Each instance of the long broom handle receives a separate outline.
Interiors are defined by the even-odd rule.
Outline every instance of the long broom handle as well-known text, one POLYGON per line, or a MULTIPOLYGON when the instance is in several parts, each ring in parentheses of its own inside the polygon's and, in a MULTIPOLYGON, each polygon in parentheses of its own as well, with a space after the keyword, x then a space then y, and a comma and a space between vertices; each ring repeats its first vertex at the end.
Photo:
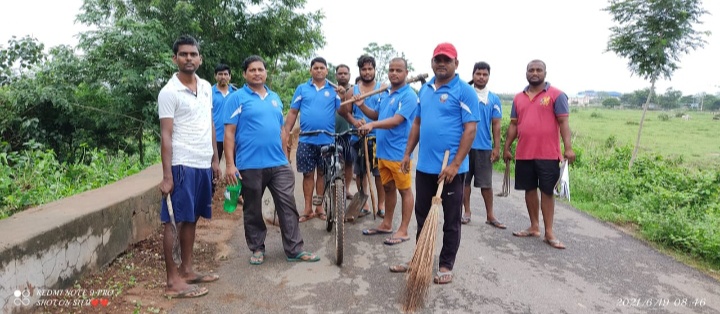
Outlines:
MULTIPOLYGON (((382 88, 375 90, 371 91, 364 94, 360 94, 357 99, 351 99, 341 102, 341 106, 349 104, 359 100, 365 99, 366 98, 383 92, 387 90, 387 88, 382 88)), ((418 81, 423 81, 424 83, 424 79, 428 77, 428 73, 424 73, 418 75, 414 77, 408 78, 405 83, 412 83, 418 81)))
MULTIPOLYGON (((441 170, 441 172, 446 168, 448 161, 450 152, 451 151, 447 150, 445 152, 441 170)), ((441 195, 443 189, 444 183, 445 180, 443 180, 438 184, 438 188, 435 196, 439 198, 441 195)))

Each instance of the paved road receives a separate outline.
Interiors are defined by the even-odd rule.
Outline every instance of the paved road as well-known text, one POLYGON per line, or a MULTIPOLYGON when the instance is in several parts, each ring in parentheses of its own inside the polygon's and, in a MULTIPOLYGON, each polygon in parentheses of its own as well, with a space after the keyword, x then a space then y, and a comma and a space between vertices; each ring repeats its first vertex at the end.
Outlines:
MULTIPOLYGON (((569 249, 563 250, 552 249, 538 238, 518 238, 511 235, 512 231, 527 228, 528 222, 522 193, 512 190, 509 198, 495 198, 497 216, 509 226, 507 230, 498 230, 483 223, 484 212, 479 191, 475 189, 471 199, 474 206, 472 223, 463 226, 461 245, 454 271, 455 281, 447 286, 432 286, 425 313, 720 313, 720 283, 654 250, 640 241, 567 205, 559 203, 556 210, 556 233, 569 249)), ((393 247, 384 245, 382 236, 362 236, 360 230, 376 226, 377 222, 368 216, 355 224, 347 224, 345 262, 341 268, 333 265, 333 245, 331 234, 324 231, 324 222, 317 219, 301 224, 306 248, 319 254, 323 259, 316 263, 289 263, 285 261, 278 227, 271 227, 267 240, 266 262, 260 266, 251 266, 248 262, 250 254, 244 242, 244 231, 240 225, 231 241, 233 252, 218 270, 222 280, 210 285, 211 293, 200 299, 179 301, 170 312, 179 313, 399 313, 398 297, 404 282, 404 276, 388 272, 388 265, 411 259, 415 243, 407 242, 393 247)), ((502 176, 496 173, 493 178, 496 191, 501 186, 502 176)), ((417 231, 413 216, 411 232, 417 231)), ((296 192, 298 203, 303 199, 296 192)), ((395 227, 400 223, 396 216, 395 227)))

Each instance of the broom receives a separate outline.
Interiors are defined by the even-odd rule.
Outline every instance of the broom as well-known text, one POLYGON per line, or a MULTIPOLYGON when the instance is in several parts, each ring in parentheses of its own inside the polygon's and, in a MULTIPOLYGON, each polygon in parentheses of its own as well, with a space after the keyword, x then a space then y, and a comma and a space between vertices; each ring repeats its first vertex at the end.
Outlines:
MULTIPOLYGON (((425 300, 427 296, 432 278, 432 273, 439 219, 439 213, 442 202, 441 195, 444 184, 444 180, 438 184, 438 188, 436 194, 432 199, 432 204, 422 230, 418 238, 415 250, 407 272, 405 289, 402 295, 402 310, 405 312, 413 312, 424 306, 425 300)), ((446 167, 449 157, 449 150, 446 150, 443 161, 442 170, 446 167)))
POLYGON ((173 208, 171 198, 169 193, 166 198, 168 209, 169 216, 171 221, 174 240, 173 238, 172 258, 176 265, 180 265, 182 262, 181 258, 180 245, 177 228, 175 220, 173 208))
POLYGON ((507 160, 505 163, 505 167, 503 181, 501 192, 496 194, 496 196, 503 197, 507 197, 509 194, 509 185, 510 185, 509 181, 510 161, 511 160, 507 160))

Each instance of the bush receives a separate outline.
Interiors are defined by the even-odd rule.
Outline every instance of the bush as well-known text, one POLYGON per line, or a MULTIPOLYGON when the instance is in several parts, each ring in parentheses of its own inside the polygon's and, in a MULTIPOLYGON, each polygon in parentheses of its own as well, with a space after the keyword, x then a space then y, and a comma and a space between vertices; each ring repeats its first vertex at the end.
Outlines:
POLYGON ((635 121, 628 120, 630 121, 626 121, 626 125, 631 125, 638 126, 639 124, 639 122, 635 121))
POLYGON ((677 112, 675 115, 676 118, 682 118, 685 114, 685 112, 677 112))
POLYGON ((141 171, 145 166, 159 162, 159 149, 156 145, 148 152, 145 165, 140 163, 138 154, 127 156, 122 150, 114 156, 109 155, 106 150, 90 149, 85 145, 81 145, 82 153, 80 160, 72 164, 58 161, 57 157, 54 151, 34 142, 25 143, 26 149, 22 151, 0 152, 0 213, 0 219, 10 216, 29 207, 47 203, 92 189, 100 187, 141 171))
MULTIPOLYGON (((720 223, 720 170, 691 171, 683 166, 681 159, 667 159, 657 155, 641 156, 636 160, 632 169, 628 170, 627 166, 632 152, 632 146, 595 150, 591 156, 585 155, 586 160, 582 166, 575 165, 570 173, 573 184, 572 203, 582 209, 600 217, 618 223, 632 223, 638 225, 641 234, 653 241, 689 254, 709 262, 720 267, 720 235, 717 231, 717 227, 720 223)), ((605 145, 613 141, 609 137, 605 145)))
POLYGON ((661 121, 668 121, 670 119, 669 115, 665 113, 662 113, 658 115, 658 119, 661 121))
POLYGON ((590 116, 592 118, 602 118, 602 115, 600 113, 596 112, 592 112, 590 116))
POLYGON ((720 120, 720 114, 717 114, 713 116, 713 120, 720 120))

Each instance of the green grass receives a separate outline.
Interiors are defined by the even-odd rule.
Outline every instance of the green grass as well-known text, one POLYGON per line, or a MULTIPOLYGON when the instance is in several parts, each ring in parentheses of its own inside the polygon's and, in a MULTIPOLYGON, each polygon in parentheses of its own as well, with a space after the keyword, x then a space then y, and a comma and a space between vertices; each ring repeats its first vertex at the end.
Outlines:
MULTIPOLYGON (((691 117, 688 121, 675 117, 676 112, 648 111, 645 120, 640 142, 639 154, 658 154, 668 158, 681 158, 687 166, 700 169, 716 168, 720 167, 720 120, 712 120, 714 114, 705 112, 688 112, 691 117), (659 115, 665 113, 671 118, 666 121, 659 120, 659 115)), ((634 146, 638 131, 640 118, 642 114, 642 110, 626 110, 595 108, 577 108, 570 116, 570 124, 574 139, 574 145, 582 146, 587 150, 594 150, 597 145, 605 146, 610 138, 614 137, 615 145, 620 146, 630 145, 634 146)))

